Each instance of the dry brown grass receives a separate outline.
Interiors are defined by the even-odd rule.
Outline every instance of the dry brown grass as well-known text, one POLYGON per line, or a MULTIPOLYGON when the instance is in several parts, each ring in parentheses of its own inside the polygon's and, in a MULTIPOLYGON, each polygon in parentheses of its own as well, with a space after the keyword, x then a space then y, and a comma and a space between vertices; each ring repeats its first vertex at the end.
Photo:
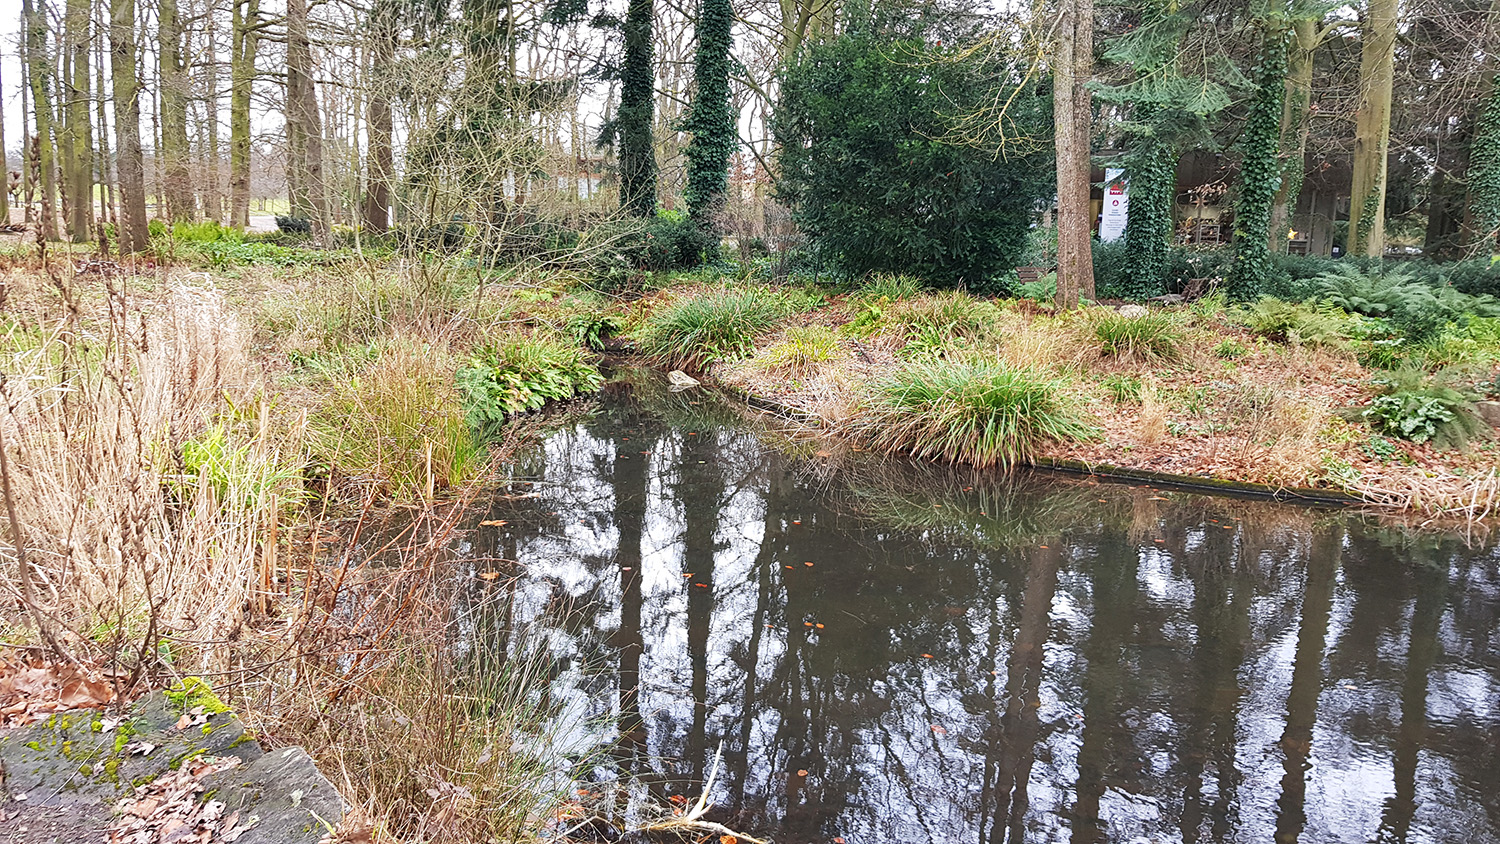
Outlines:
MULTIPOLYGON (((103 657, 139 664, 164 640, 187 667, 209 652, 193 645, 234 636, 248 609, 275 580, 277 532, 283 507, 299 496, 291 467, 300 467, 301 419, 278 417, 262 399, 257 371, 250 361, 249 333, 214 288, 172 274, 153 280, 159 291, 146 295, 133 293, 131 279, 73 278, 67 269, 54 269, 50 276, 13 279, 11 294, 33 299, 7 334, 4 425, 19 511, 43 610, 76 650, 103 651, 103 657), (183 451, 212 429, 190 466, 183 451), (45 306, 53 297, 64 304, 59 311, 45 306)), ((15 566, 14 553, 6 548, 7 566, 15 566)))

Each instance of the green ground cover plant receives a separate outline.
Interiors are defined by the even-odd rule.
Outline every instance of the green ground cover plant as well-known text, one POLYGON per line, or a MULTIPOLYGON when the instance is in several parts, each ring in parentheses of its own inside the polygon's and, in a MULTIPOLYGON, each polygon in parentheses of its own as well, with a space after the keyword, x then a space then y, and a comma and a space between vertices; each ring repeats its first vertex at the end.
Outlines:
POLYGON ((597 391, 604 380, 597 366, 580 347, 561 338, 543 332, 527 336, 517 336, 479 348, 456 374, 456 381, 462 393, 468 421, 475 430, 487 435, 494 432, 516 413, 539 410, 550 401, 559 401, 597 391))

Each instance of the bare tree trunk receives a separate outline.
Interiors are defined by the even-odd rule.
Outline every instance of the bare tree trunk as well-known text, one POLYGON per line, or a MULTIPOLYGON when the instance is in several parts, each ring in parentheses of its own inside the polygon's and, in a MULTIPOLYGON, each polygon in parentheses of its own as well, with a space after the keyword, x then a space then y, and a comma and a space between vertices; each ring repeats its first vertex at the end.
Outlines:
POLYGON ((250 195, 250 165, 251 143, 250 111, 260 27, 259 0, 234 0, 231 57, 230 154, 230 226, 241 230, 248 226, 250 195))
POLYGON ((1290 221, 1300 194, 1305 172, 1305 158, 1310 126, 1309 109, 1313 78, 1313 57, 1320 40, 1317 21, 1310 19, 1298 19, 1293 22, 1281 123, 1281 182, 1273 198, 1269 247, 1273 253, 1285 250, 1290 221))
POLYGON ((204 217, 222 223, 224 212, 224 205, 221 184, 221 170, 217 43, 217 19, 210 4, 206 25, 206 40, 205 49, 209 58, 203 77, 202 100, 204 107, 206 138, 201 150, 201 166, 203 181, 199 191, 204 217))
POLYGON ((50 241, 59 237, 55 210, 56 192, 54 157, 54 148, 52 142, 52 107, 50 89, 50 65, 46 58, 47 48, 46 17, 42 0, 23 0, 23 16, 27 23, 26 58, 36 126, 33 147, 34 154, 32 163, 37 171, 36 180, 41 191, 40 211, 42 236, 50 241))
MULTIPOLYGON (((4 130, 3 109, 0 109, 0 224, 9 224, 10 220, 10 173, 8 165, 8 156, 4 140, 4 130)), ((3 91, 3 82, 0 82, 0 91, 3 91)))
MULTIPOLYGON (((109 138, 109 126, 106 103, 107 97, 105 83, 106 72, 105 63, 105 40, 103 36, 106 30, 101 14, 92 20, 96 35, 93 41, 94 52, 96 128, 98 149, 96 179, 100 187, 101 221, 115 224, 118 238, 118 221, 115 203, 116 195, 109 138)), ((99 13, 97 7, 90 14, 99 13)))
POLYGON ((393 126, 389 87, 397 36, 395 8, 392 2, 377 2, 371 13, 371 81, 366 116, 368 138, 366 171, 367 186, 362 209, 362 218, 365 229, 382 234, 389 229, 390 184, 393 170, 393 151, 392 146, 393 126))
POLYGON ((286 120, 288 139, 288 183, 297 186, 291 192, 292 214, 310 219, 314 240, 322 245, 329 245, 330 223, 322 167, 322 129, 312 74, 313 65, 308 30, 308 9, 306 0, 287 0, 287 53, 286 120))
POLYGON ((93 193, 92 120, 89 109, 91 85, 89 69, 89 49, 91 12, 89 0, 67 0, 64 28, 65 56, 68 69, 68 82, 64 112, 64 177, 70 201, 68 228, 73 242, 88 242, 92 237, 94 200, 93 193))
POLYGON ((158 153, 164 167, 163 188, 169 220, 173 223, 196 220, 197 212, 189 167, 189 145, 187 131, 187 102, 188 82, 182 44, 182 29, 177 0, 160 0, 158 11, 158 50, 160 101, 161 141, 158 153))
POLYGON ((116 168, 120 197, 119 248, 122 253, 135 253, 147 249, 149 237, 144 184, 144 163, 139 122, 139 104, 140 88, 135 27, 135 0, 111 0, 111 62, 117 158, 116 168))
POLYGON ((1359 98, 1356 119, 1350 210, 1348 253, 1378 257, 1384 253, 1384 225, 1388 154, 1394 70, 1394 48, 1397 31, 1398 0, 1369 0, 1362 26, 1359 98))
POLYGON ((1090 177, 1091 99, 1087 84, 1092 76, 1093 0, 1062 0, 1061 17, 1053 71, 1054 93, 1054 112, 1058 207, 1058 261, 1056 302, 1062 308, 1076 307, 1082 299, 1095 298, 1091 242, 1092 216, 1090 197, 1090 177))

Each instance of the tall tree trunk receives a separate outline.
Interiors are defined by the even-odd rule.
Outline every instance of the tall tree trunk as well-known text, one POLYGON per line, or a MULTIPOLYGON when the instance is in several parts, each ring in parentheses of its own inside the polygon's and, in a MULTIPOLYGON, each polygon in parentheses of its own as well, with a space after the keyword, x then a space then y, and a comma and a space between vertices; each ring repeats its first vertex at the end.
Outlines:
POLYGON ((1057 304, 1064 308, 1076 307, 1082 299, 1095 298, 1091 241, 1092 221, 1091 194, 1091 95, 1087 86, 1092 74, 1094 0, 1062 0, 1053 75, 1054 123, 1057 168, 1058 238, 1057 304))
POLYGON ((1291 217, 1295 210, 1304 178, 1306 150, 1310 127, 1309 110, 1313 78, 1313 57, 1320 40, 1318 21, 1310 19, 1298 19, 1293 21, 1281 121, 1281 154, 1280 183, 1273 198, 1271 214, 1269 248, 1274 252, 1285 251, 1291 217))
POLYGON ((92 118, 89 107, 92 81, 89 70, 91 8, 89 0, 67 0, 64 26, 66 58, 69 73, 64 114, 66 147, 64 154, 64 175, 70 201, 68 228, 73 242, 88 242, 92 239, 94 199, 93 194, 92 118))
POLYGON ((1280 130, 1287 63, 1287 21, 1274 14, 1263 22, 1263 40, 1256 76, 1256 89, 1241 139, 1243 155, 1240 178, 1240 194, 1234 217, 1234 258, 1228 282, 1228 295, 1241 301, 1259 296, 1272 272, 1269 254, 1271 212, 1276 180, 1280 167, 1280 130))
POLYGON ((35 118, 34 153, 32 164, 36 170, 36 178, 41 194, 40 206, 41 230, 44 238, 55 241, 58 237, 57 217, 55 212, 56 192, 54 150, 52 139, 52 107, 50 87, 51 66, 47 59, 47 29, 44 0, 23 0, 23 17, 26 22, 26 60, 35 118))
POLYGON ((313 66, 308 29, 308 6, 306 0, 287 0, 287 44, 286 121, 289 147, 288 176, 289 185, 295 185, 291 198, 292 214, 310 220, 314 241, 326 247, 329 243, 331 225, 323 176, 321 121, 312 74, 313 66))
POLYGON ((187 130, 187 96, 189 83, 184 60, 182 29, 177 0, 160 0, 158 11, 158 56, 159 68, 161 139, 159 150, 164 170, 163 191, 170 223, 195 221, 197 212, 189 167, 189 146, 187 130))
POLYGON ((92 10, 95 36, 93 40, 95 81, 95 128, 98 148, 96 178, 100 188, 101 221, 113 224, 118 231, 118 217, 115 205, 116 193, 109 137, 109 125, 106 102, 109 98, 105 85, 107 72, 105 58, 107 41, 105 35, 108 31, 104 22, 101 5, 92 10))
POLYGON ((199 191, 204 217, 222 223, 224 207, 221 185, 221 169, 217 43, 217 18, 211 11, 207 16, 204 48, 209 58, 204 69, 202 94, 206 141, 201 148, 201 163, 202 183, 199 191))
POLYGON ((391 0, 379 0, 371 11, 371 82, 366 114, 367 132, 366 190, 361 214, 364 227, 373 233, 387 232, 390 225, 390 189, 393 172, 393 122, 389 88, 391 81, 398 30, 395 5, 391 0))
POLYGON ((260 27, 259 0, 233 0, 232 15, 230 133, 230 226, 241 231, 248 226, 250 195, 251 126, 250 111, 260 27))
POLYGON ((738 130, 730 100, 729 73, 734 15, 730 0, 701 0, 696 26, 698 45, 694 72, 695 92, 687 125, 692 137, 686 150, 688 177, 686 196, 690 214, 700 229, 711 233, 719 226, 726 200, 729 162, 738 144, 738 130))
POLYGON ((118 228, 119 249, 123 253, 137 253, 148 247, 148 227, 144 181, 144 163, 139 121, 140 84, 135 27, 135 0, 111 0, 110 41, 117 160, 116 167, 119 188, 120 218, 118 228))
POLYGON ((1394 70, 1394 49, 1397 32, 1398 0, 1369 0, 1362 25, 1359 100, 1355 118, 1355 137, 1350 208, 1348 253, 1380 258, 1384 251, 1385 200, 1394 70))
POLYGON ((655 79, 653 28, 653 0, 629 0, 624 25, 625 58, 622 73, 622 88, 617 123, 618 130, 621 207, 630 213, 642 217, 654 216, 657 202, 656 187, 657 171, 652 134, 655 79))
MULTIPOLYGON (((10 173, 8 163, 8 158, 4 138, 4 130, 3 109, 0 109, 0 224, 10 224, 10 173)), ((3 91, 3 82, 0 82, 0 91, 3 91)), ((24 155, 23 151, 23 170, 24 168, 24 155)))

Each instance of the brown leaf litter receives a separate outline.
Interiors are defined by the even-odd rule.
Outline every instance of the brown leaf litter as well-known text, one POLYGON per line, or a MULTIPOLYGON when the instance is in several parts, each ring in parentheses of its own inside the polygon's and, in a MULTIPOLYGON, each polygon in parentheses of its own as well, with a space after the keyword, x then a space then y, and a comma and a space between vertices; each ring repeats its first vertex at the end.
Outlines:
POLYGON ((237 810, 226 814, 226 804, 216 799, 199 800, 205 789, 203 779, 209 775, 238 766, 242 761, 237 757, 189 757, 174 771, 168 771, 147 784, 135 788, 133 795, 119 802, 116 807, 117 817, 108 830, 108 844, 209 844, 234 842, 255 823, 253 818, 241 823, 241 813, 237 810))

